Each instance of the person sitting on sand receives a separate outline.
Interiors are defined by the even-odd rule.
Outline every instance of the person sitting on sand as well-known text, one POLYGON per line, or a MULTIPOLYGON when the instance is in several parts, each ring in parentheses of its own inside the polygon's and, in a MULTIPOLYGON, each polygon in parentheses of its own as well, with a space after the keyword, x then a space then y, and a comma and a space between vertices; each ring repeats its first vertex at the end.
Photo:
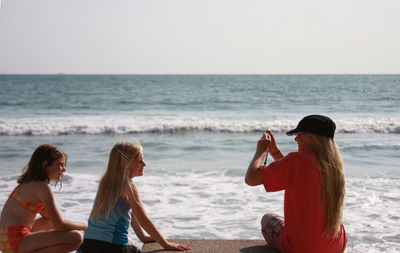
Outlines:
POLYGON ((62 175, 65 171, 66 161, 67 157, 65 153, 55 146, 48 144, 44 144, 39 146, 34 152, 28 164, 17 181, 18 185, 11 194, 5 204, 2 211, 0 221, 0 249, 2 253, 47 252, 70 252, 77 249, 82 242, 82 234, 77 230, 83 230, 87 228, 86 224, 73 222, 64 220, 56 206, 52 190, 49 184, 49 180, 62 181, 62 175), (35 219, 37 214, 41 214, 41 218, 35 219))
POLYGON ((107 169, 100 182, 95 201, 88 222, 88 227, 84 235, 84 241, 80 248, 77 252, 89 253, 128 252, 141 252, 132 243, 128 236, 128 229, 130 223, 138 238, 143 242, 157 241, 162 246, 166 249, 183 251, 191 249, 184 245, 172 243, 168 242, 161 234, 146 213, 140 198, 138 189, 136 185, 132 180, 135 177, 142 176, 145 164, 141 145, 137 143, 125 142, 119 142, 115 144, 110 153, 107 169), (144 234, 143 229, 150 235, 149 237, 144 234))
POLYGON ((269 245, 283 252, 322 253, 344 252, 347 242, 346 232, 341 222, 345 191, 345 181, 343 164, 339 150, 334 140, 336 125, 330 118, 320 115, 310 115, 303 118, 293 130, 286 133, 290 135, 296 134, 295 140, 298 144, 298 152, 293 152, 283 156, 276 143, 275 138, 271 130, 267 130, 258 142, 255 154, 248 168, 245 181, 248 185, 253 186, 263 184, 267 192, 285 190, 284 205, 284 218, 272 213, 265 214, 261 222, 263 236, 269 245), (267 166, 261 166, 268 153, 276 160, 267 166))

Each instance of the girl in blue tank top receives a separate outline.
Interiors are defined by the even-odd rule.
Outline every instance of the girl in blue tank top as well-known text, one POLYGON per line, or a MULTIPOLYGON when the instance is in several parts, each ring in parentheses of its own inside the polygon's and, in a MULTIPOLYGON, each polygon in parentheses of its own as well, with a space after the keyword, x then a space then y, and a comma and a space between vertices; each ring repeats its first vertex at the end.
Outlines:
POLYGON ((182 251, 191 249, 187 246, 168 242, 161 234, 146 213, 140 198, 136 184, 132 181, 133 177, 142 176, 144 168, 146 164, 143 159, 142 147, 139 143, 123 142, 118 142, 112 149, 110 153, 107 169, 100 182, 96 198, 89 218, 88 225, 84 235, 84 241, 78 252, 89 253, 94 252, 98 253, 107 252, 141 252, 132 243, 128 236, 129 223, 131 224, 134 231, 138 238, 144 243, 153 241, 157 242, 166 249, 182 251), (145 235, 144 229, 149 235, 145 235))

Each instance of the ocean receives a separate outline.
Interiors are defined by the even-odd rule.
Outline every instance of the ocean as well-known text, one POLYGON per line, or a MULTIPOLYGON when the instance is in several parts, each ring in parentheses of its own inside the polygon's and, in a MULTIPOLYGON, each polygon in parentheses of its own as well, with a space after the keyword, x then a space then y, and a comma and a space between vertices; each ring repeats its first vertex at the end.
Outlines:
MULTIPOLYGON (((346 194, 343 221, 349 239, 346 252, 400 252, 400 75, 0 75, 0 209, 16 184, 16 179, 38 145, 45 143, 55 144, 69 155, 61 190, 58 184, 54 189, 57 204, 65 218, 77 221, 87 221, 97 189, 98 182, 106 168, 109 151, 118 140, 139 141, 143 146, 146 165, 143 177, 135 178, 146 210, 164 236, 168 238, 244 239, 262 239, 259 220, 267 212, 283 213, 283 192, 266 193, 262 186, 249 188, 244 182, 244 177, 258 140, 266 129, 274 131, 279 146, 285 154, 297 150, 295 139, 284 132, 295 127, 302 117, 311 114, 323 114, 332 118, 338 126, 335 139, 342 153, 346 176, 346 194)), ((140 246, 131 228, 131 238, 140 246)))

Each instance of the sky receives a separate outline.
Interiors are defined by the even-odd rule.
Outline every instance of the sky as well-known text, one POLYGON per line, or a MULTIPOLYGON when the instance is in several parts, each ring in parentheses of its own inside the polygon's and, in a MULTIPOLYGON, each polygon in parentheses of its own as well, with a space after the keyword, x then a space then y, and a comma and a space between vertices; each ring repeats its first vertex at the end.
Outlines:
POLYGON ((214 74, 400 74, 400 0, 208 0, 0 0, 0 74, 214 74))

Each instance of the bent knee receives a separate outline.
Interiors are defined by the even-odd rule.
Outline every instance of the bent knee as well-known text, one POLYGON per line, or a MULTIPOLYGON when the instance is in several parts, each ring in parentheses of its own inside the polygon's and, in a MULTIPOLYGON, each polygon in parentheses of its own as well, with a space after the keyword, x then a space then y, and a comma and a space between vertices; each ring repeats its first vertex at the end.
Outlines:
POLYGON ((268 213, 264 215, 261 220, 261 225, 265 224, 268 218, 272 217, 276 217, 278 215, 274 213, 268 213))
POLYGON ((82 243, 83 242, 83 238, 82 234, 79 231, 75 230, 71 230, 73 231, 69 231, 68 234, 69 239, 68 242, 74 249, 78 248, 82 243))

